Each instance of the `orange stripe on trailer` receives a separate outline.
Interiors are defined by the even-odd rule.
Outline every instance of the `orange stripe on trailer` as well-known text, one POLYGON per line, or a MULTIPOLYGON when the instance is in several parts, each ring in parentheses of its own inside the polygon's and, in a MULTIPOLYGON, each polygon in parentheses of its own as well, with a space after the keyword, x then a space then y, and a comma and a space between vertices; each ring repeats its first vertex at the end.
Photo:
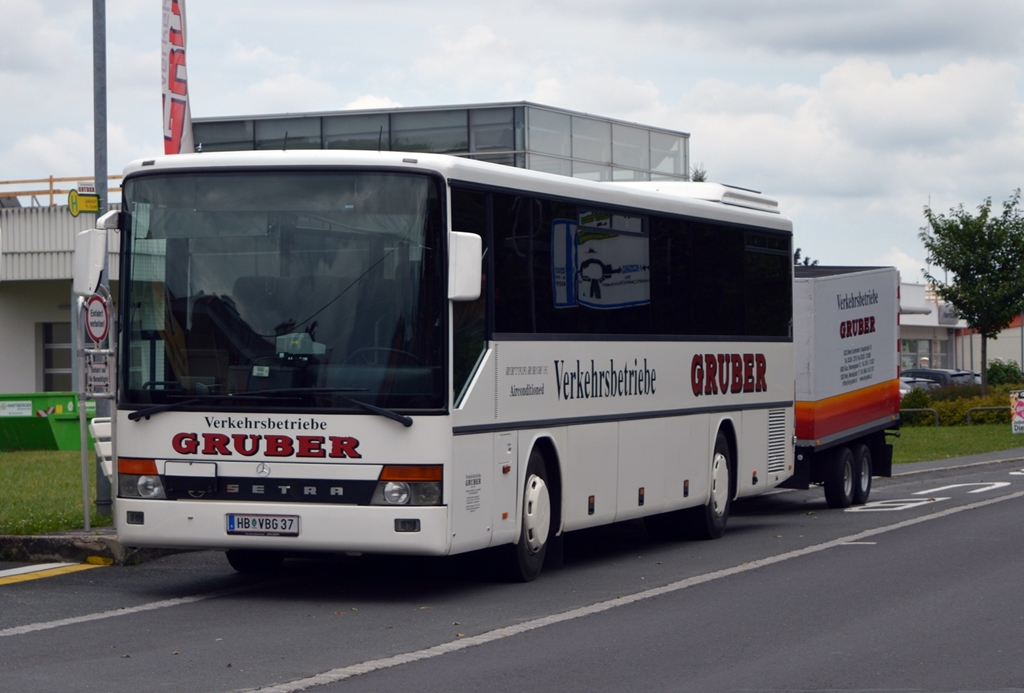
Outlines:
POLYGON ((817 401, 799 401, 795 402, 796 434, 799 440, 815 440, 867 423, 898 414, 900 401, 899 392, 899 379, 888 381, 817 401))

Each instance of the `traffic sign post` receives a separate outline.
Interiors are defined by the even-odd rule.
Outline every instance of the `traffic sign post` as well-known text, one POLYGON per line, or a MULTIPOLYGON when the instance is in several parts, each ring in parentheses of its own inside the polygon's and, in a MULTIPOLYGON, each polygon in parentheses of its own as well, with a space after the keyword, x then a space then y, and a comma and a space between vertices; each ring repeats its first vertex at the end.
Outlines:
POLYGON ((81 213, 99 213, 100 207, 100 199, 98 194, 79 193, 77 190, 71 190, 68 195, 68 209, 72 216, 76 217, 81 213))
MULTIPOLYGON (((88 491, 88 445, 86 403, 87 399, 108 400, 114 397, 112 375, 116 369, 116 350, 110 342, 111 326, 110 295, 101 284, 99 293, 77 301, 80 328, 74 336, 76 343, 76 353, 79 359, 79 381, 78 386, 81 453, 83 484, 84 524, 87 531, 91 528, 90 506, 88 491), (93 343, 91 347, 86 347, 87 339, 93 343)), ((110 484, 97 460, 96 473, 97 481, 96 505, 98 515, 111 515, 111 501, 110 484)))

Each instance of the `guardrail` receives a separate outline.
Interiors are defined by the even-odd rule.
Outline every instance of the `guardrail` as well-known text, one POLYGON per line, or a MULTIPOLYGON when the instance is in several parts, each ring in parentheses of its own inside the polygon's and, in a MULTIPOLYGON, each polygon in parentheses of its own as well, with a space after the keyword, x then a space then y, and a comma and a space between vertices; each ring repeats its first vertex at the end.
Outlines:
MULTIPOLYGON (((936 409, 930 408, 908 408, 906 409, 901 409, 899 414, 907 413, 928 412, 932 412, 934 415, 934 426, 938 428, 940 424, 939 415, 936 409)), ((968 416, 968 424, 969 422, 969 414, 968 416)))
MULTIPOLYGON (((92 180, 92 176, 64 177, 50 176, 46 178, 0 181, 0 187, 22 185, 46 184, 48 187, 44 189, 34 189, 5 191, 0 191, 0 198, 34 197, 44 195, 49 196, 49 206, 56 206, 55 195, 67 195, 71 189, 62 189, 55 187, 55 183, 75 182, 92 180)), ((122 175, 118 174, 108 176, 108 180, 122 179, 122 175)), ((107 192, 121 192, 121 187, 110 187, 107 192)))
POLYGON ((996 406, 992 407, 977 407, 969 409, 966 416, 967 425, 970 426, 971 424, 971 413, 975 411, 984 410, 1012 410, 1011 406, 996 406))

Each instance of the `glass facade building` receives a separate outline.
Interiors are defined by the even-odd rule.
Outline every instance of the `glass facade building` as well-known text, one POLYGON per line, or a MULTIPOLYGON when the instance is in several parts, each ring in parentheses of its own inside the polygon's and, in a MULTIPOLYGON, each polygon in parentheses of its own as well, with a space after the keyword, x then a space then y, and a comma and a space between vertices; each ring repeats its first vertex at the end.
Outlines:
POLYGON ((523 102, 448 107, 406 108, 228 118, 196 118, 192 125, 197 151, 292 149, 348 149, 443 153, 596 181, 666 180, 689 180, 689 134, 523 102))

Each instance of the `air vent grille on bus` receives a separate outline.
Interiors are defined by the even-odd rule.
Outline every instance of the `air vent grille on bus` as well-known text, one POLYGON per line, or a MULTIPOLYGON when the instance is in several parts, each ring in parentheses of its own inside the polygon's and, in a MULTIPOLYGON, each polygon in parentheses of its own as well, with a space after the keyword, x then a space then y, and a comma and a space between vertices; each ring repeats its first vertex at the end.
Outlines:
POLYGON ((768 473, 780 473, 785 470, 786 428, 786 411, 782 409, 769 410, 768 419, 768 473))

